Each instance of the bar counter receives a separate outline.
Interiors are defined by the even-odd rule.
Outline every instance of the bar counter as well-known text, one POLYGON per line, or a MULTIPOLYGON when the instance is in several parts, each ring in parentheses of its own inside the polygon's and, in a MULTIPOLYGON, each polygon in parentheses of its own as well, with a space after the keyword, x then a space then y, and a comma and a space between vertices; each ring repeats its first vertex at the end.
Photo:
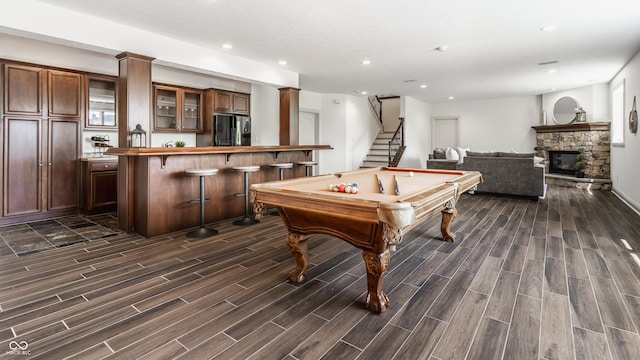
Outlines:
POLYGON ((285 170, 285 178, 305 176, 305 166, 297 166, 295 162, 312 160, 312 152, 316 150, 328 150, 333 149, 328 145, 294 145, 290 146, 256 146, 167 148, 163 147, 145 148, 110 148, 105 154, 118 156, 118 214, 119 228, 127 232, 135 232, 147 237, 152 237, 198 226, 200 213, 199 203, 192 201, 199 198, 199 181, 197 177, 186 176, 185 171, 189 169, 218 168, 219 174, 205 178, 206 187, 205 223, 242 216, 244 212, 244 198, 234 194, 243 192, 243 174, 232 169, 237 166, 260 166, 260 171, 249 174, 250 184, 278 180, 279 170, 269 165, 275 163, 294 163, 294 168, 285 170))

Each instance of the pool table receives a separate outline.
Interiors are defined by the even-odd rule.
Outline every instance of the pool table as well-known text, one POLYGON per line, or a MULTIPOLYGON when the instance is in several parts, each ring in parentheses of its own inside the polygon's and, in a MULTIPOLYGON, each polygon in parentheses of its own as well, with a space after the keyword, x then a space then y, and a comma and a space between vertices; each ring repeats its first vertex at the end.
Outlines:
POLYGON ((362 250, 367 273, 368 293, 364 307, 375 313, 384 312, 390 303, 382 288, 384 276, 390 264, 390 253, 402 240, 402 235, 438 212, 442 214, 441 229, 443 240, 451 242, 455 240, 455 235, 450 230, 451 223, 456 214, 455 206, 460 194, 466 191, 472 192, 482 180, 481 173, 473 171, 457 171, 378 167, 342 173, 277 181, 251 185, 250 196, 257 218, 261 217, 267 205, 275 206, 289 232, 286 242, 296 261, 296 268, 289 273, 290 282, 301 282, 305 280, 309 261, 308 249, 305 237, 311 234, 327 234, 341 239, 362 250), (357 184, 359 193, 336 192, 329 189, 330 184, 357 184))

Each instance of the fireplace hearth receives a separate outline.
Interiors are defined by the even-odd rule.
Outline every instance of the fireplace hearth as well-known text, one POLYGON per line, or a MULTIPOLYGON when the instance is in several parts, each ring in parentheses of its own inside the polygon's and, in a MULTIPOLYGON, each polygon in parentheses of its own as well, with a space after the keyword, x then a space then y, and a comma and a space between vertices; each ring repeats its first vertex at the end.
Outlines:
POLYGON ((578 151, 558 151, 548 150, 549 158, 549 173, 573 175, 579 170, 576 167, 577 157, 579 153, 578 151))

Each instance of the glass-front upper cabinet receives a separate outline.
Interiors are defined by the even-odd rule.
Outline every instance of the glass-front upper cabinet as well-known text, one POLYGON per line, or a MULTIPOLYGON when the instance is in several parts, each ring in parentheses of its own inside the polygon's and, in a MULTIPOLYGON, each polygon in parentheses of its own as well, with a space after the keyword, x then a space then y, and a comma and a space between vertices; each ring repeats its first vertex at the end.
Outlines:
POLYGON ((177 103, 178 97, 177 99, 178 90, 155 85, 155 130, 169 130, 178 131, 178 119, 176 113, 177 103))
POLYGON ((201 104, 202 92, 193 92, 185 90, 184 93, 184 111, 182 121, 182 131, 202 131, 201 118, 201 104))
POLYGON ((87 94, 87 109, 86 113, 85 127, 106 130, 117 130, 116 100, 117 82, 115 78, 111 77, 107 77, 87 76, 86 80, 87 94))
POLYGON ((154 85, 155 93, 155 122, 154 131, 202 132, 202 91, 159 85, 154 85))

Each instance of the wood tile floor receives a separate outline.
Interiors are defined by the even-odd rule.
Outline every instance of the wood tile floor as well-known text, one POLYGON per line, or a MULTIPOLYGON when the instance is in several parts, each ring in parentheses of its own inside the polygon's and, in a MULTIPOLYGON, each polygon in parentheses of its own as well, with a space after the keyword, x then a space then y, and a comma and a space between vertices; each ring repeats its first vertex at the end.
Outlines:
POLYGON ((192 240, 180 233, 149 239, 127 233, 20 256, 0 256, 0 359, 17 359, 18 354, 29 354, 29 359, 246 359, 638 359, 640 355, 640 218, 609 192, 595 192, 550 186, 544 201, 478 194, 462 196, 453 228, 459 239, 453 244, 439 241, 439 218, 434 218, 407 234, 393 256, 384 286, 391 300, 390 308, 379 316, 364 310, 365 270, 360 251, 339 240, 318 234, 310 237, 311 268, 306 283, 295 285, 285 279, 294 262, 284 242, 285 230, 278 217, 269 216, 253 227, 235 227, 228 221, 212 224, 221 234, 208 239, 192 240))

